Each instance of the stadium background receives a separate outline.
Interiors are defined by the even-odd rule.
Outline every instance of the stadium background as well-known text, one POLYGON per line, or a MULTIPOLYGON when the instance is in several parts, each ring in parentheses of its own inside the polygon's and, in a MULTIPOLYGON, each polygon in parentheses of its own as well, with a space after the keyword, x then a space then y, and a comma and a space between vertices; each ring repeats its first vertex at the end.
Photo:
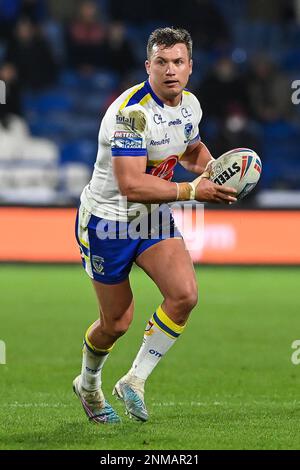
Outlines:
MULTIPOLYGON (((299 448, 299 371, 291 359, 293 341, 299 338, 299 314, 300 144, 300 104, 293 103, 293 82, 300 79, 300 2, 296 0, 225 0, 190 0, 174 7, 169 0, 154 0, 141 4, 136 0, 100 0, 92 2, 41 0, 0 0, 0 79, 6 83, 6 104, 0 104, 0 257, 1 299, 0 340, 5 341, 7 364, 0 365, 1 403, 0 448, 149 448, 167 449, 236 448, 299 448), (88 282, 79 266, 79 257, 73 235, 74 216, 81 190, 90 178, 97 151, 97 136, 101 118, 107 107, 121 91, 145 78, 144 66, 146 41, 153 28, 167 25, 187 27, 194 40, 194 69, 189 88, 199 97, 204 114, 199 133, 215 156, 235 147, 253 147, 261 157, 263 165, 262 179, 252 195, 229 210, 206 206, 204 246, 193 253, 200 289, 200 304, 183 341, 153 375, 148 404, 154 420, 141 434, 132 422, 124 425, 127 435, 105 430, 99 443, 99 431, 84 425, 81 411, 69 393, 70 383, 80 364, 80 344, 82 333, 95 317, 96 305, 88 282), (183 364, 180 379, 174 371, 178 362, 183 364), (269 268, 265 265, 291 265, 295 267, 269 268), (180 383, 187 383, 187 389, 182 396, 180 383), (224 265, 243 265, 233 269, 224 265)), ((144 323, 160 300, 159 292, 136 268, 132 275, 138 310, 134 325, 115 353, 113 375, 105 376, 109 386, 127 368, 139 344, 144 323)), ((193 178, 179 164, 174 175, 177 181, 193 178)))

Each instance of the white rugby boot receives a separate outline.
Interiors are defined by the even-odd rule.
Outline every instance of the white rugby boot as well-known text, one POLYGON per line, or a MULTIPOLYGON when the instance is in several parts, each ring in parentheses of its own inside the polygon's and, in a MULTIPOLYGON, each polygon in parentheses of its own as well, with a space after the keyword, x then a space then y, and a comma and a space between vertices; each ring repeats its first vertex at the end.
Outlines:
POLYGON ((121 421, 119 417, 115 411, 105 399, 104 395, 101 389, 92 392, 84 389, 81 385, 81 376, 79 375, 74 379, 73 384, 73 390, 81 402, 85 412, 89 419, 90 420, 96 423, 107 424, 115 424, 121 421))
POLYGON ((145 381, 135 376, 129 372, 118 381, 115 386, 112 393, 119 399, 122 400, 125 406, 127 414, 136 419, 144 422, 148 420, 148 413, 145 405, 144 398, 144 385, 145 381))

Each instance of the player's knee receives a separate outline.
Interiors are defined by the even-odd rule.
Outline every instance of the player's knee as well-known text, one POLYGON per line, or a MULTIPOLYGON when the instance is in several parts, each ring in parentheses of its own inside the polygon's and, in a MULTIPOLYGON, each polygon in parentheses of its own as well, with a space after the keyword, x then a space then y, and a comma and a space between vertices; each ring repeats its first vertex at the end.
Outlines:
POLYGON ((127 332, 129 325, 121 324, 122 325, 116 324, 118 325, 114 325, 113 329, 113 333, 115 337, 120 337, 124 335, 127 332))
POLYGON ((178 303, 182 310, 186 312, 190 312, 197 304, 198 300, 198 293, 196 289, 190 287, 183 291, 179 297, 178 303))
POLYGON ((187 314, 197 305, 198 299, 198 291, 197 286, 192 283, 190 283, 181 287, 181 289, 174 293, 174 294, 170 300, 173 305, 174 310, 178 311, 178 313, 182 312, 183 315, 187 314))
POLYGON ((131 322, 122 320, 123 321, 116 321, 105 326, 106 334, 108 335, 115 339, 116 339, 124 335, 127 331, 130 325, 130 323, 131 322))
POLYGON ((198 299, 198 291, 197 287, 193 284, 189 284, 187 285, 186 285, 184 289, 183 289, 179 298, 179 303, 181 303, 184 308, 184 310, 190 312, 197 305, 198 299))
POLYGON ((188 300, 188 301, 190 309, 191 310, 196 307, 196 306, 198 302, 198 288, 196 287, 189 293, 188 300))

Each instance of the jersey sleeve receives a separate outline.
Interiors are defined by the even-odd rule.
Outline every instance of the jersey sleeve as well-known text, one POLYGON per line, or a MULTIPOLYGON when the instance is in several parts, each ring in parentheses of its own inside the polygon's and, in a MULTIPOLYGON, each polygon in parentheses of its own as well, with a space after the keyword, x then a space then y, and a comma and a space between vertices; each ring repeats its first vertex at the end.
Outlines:
POLYGON ((190 137, 188 145, 191 145, 201 140, 199 132, 199 125, 203 115, 201 107, 199 102, 197 98, 195 96, 194 98, 194 106, 196 119, 195 120, 195 125, 193 126, 193 130, 190 137))
POLYGON ((116 116, 116 121, 110 133, 110 141, 112 157, 121 156, 147 156, 146 139, 148 128, 148 122, 146 110, 141 105, 137 104, 118 110, 118 114, 116 116))

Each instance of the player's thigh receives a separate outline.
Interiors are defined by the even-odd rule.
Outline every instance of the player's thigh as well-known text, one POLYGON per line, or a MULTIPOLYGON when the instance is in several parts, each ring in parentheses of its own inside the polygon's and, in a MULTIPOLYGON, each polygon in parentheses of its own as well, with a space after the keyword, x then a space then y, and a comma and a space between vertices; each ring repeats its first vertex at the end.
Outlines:
POLYGON ((92 281, 98 301, 101 320, 107 323, 114 323, 122 320, 126 322, 130 323, 132 319, 134 307, 134 300, 129 280, 128 278, 117 284, 106 284, 93 280, 92 281))
POLYGON ((142 268, 153 280, 156 284, 165 298, 177 300, 190 298, 191 303, 196 303, 198 290, 195 273, 192 261, 189 253, 185 246, 184 241, 180 238, 168 238, 153 245, 141 253, 136 260, 136 264, 142 268))

